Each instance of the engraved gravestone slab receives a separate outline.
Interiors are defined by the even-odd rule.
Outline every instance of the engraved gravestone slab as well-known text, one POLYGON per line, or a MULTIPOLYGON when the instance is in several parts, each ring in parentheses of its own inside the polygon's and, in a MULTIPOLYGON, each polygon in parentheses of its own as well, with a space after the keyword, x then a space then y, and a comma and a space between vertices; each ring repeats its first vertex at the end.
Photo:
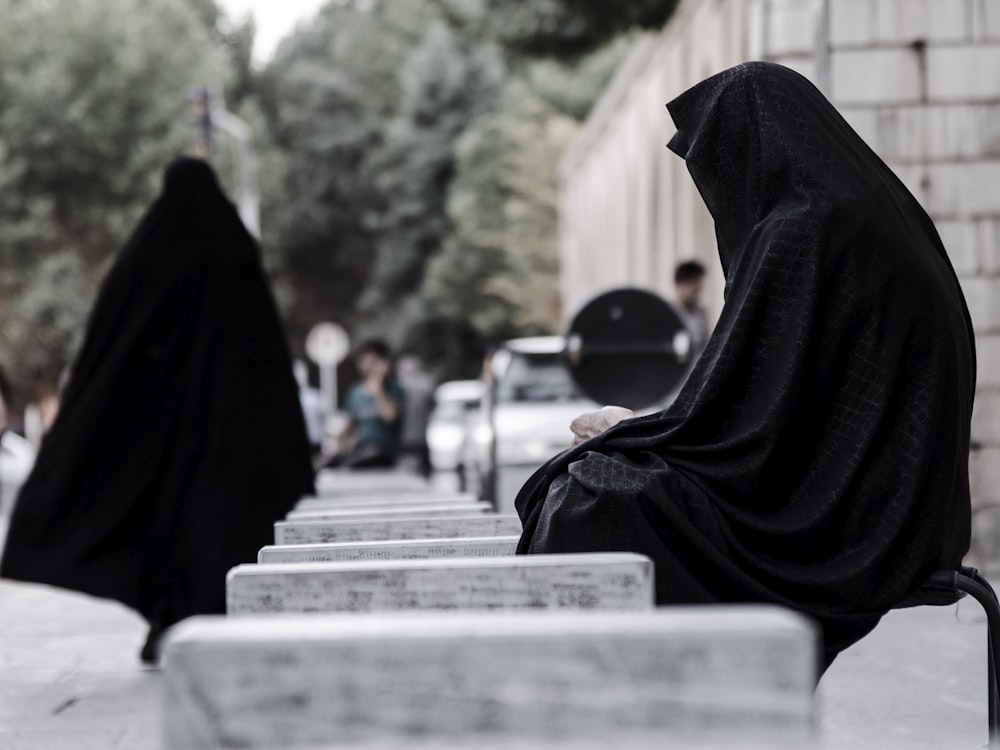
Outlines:
POLYGON ((471 515, 479 513, 492 513, 494 509, 491 503, 484 502, 475 503, 453 503, 408 505, 384 507, 357 507, 292 510, 286 516, 286 520, 317 520, 326 519, 395 518, 399 519, 454 515, 471 515))
POLYGON ((590 553, 578 554, 510 556, 506 557, 237 565, 226 575, 227 614, 298 612, 370 612, 415 609, 647 609, 653 607, 653 565, 647 557, 630 553, 590 553))
POLYGON ((520 519, 514 514, 476 514, 459 516, 440 516, 401 520, 381 519, 279 521, 275 523, 275 543, 279 545, 388 540, 423 539, 517 535, 521 533, 520 519))

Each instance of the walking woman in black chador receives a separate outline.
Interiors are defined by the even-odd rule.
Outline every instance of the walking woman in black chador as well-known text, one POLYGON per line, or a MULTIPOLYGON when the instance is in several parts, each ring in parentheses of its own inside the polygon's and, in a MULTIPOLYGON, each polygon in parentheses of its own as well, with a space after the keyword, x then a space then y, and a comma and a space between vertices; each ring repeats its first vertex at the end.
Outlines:
POLYGON ((225 612, 225 574, 234 564, 253 561, 259 548, 272 540, 272 524, 313 488, 309 449, 288 350, 256 246, 206 163, 182 157, 167 168, 162 193, 119 254, 100 291, 56 421, 45 438, 34 469, 21 492, 11 520, 0 576, 59 586, 118 600, 141 613, 151 626, 142 656, 154 662, 158 639, 165 628, 192 614, 225 612))
POLYGON ((970 539, 969 440, 976 367, 972 328, 959 283, 932 222, 910 193, 811 83, 778 64, 750 63, 725 71, 693 87, 667 106, 679 130, 668 146, 683 159, 713 218, 726 286, 724 307, 713 335, 675 403, 661 413, 620 422, 549 461, 522 489, 515 503, 525 525, 520 553, 628 549, 653 557, 660 603, 775 602, 809 614, 823 627, 823 666, 873 628, 883 614, 934 570, 959 564, 970 539))

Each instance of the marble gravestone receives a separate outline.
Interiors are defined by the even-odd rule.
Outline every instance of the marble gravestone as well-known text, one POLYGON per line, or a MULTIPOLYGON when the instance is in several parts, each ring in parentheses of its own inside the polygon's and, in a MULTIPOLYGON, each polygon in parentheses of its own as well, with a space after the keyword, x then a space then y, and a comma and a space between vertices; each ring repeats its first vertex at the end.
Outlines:
POLYGON ((163 663, 165 750, 206 750, 210 748, 407 747, 418 741, 441 747, 540 747, 551 740, 563 747, 729 747, 722 738, 750 738, 762 748, 814 746, 817 637, 814 627, 800 615, 769 606, 668 607, 646 612, 397 613, 372 615, 193 617, 177 625, 166 638, 163 663))
POLYGON ((467 558, 316 563, 250 564, 236 566, 228 573, 226 583, 227 613, 231 615, 293 612, 367 612, 418 609, 596 609, 633 610, 648 609, 654 606, 653 566, 649 558, 634 553, 598 553, 467 558))
POLYGON ((403 520, 375 519, 343 520, 313 520, 281 521, 275 522, 275 543, 279 545, 327 543, 358 541, 421 539, 518 535, 522 532, 520 518, 511 514, 474 514, 459 516, 450 515, 403 520))
POLYGON ((514 554, 519 536, 498 536, 491 537, 335 543, 331 544, 273 545, 263 547, 258 554, 258 563, 323 562, 371 560, 479 557, 509 556, 514 554))
POLYGON ((398 519, 453 515, 471 515, 479 513, 490 513, 494 511, 492 504, 485 502, 475 503, 455 503, 383 506, 313 509, 298 509, 290 511, 286 516, 286 520, 359 519, 369 517, 376 518, 398 519))
POLYGON ((326 497, 305 496, 299 499, 295 506, 295 510, 323 510, 331 508, 352 508, 408 506, 427 504, 443 504, 447 503, 464 504, 477 502, 477 498, 469 493, 442 493, 420 492, 422 493, 356 495, 330 498, 326 497))

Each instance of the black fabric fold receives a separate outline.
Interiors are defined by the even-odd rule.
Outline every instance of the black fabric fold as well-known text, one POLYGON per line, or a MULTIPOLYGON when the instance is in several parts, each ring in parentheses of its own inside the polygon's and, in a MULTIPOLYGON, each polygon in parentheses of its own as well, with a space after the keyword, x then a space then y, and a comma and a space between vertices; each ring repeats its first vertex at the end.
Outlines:
POLYGON ((930 218, 902 183, 810 82, 787 68, 771 63, 746 63, 702 81, 667 105, 678 130, 669 147, 682 157, 715 222, 719 256, 726 280, 725 305, 711 339, 675 402, 661 413, 629 421, 552 459, 529 480, 515 501, 524 525, 519 553, 623 549, 649 554, 656 563, 658 603, 775 602, 816 617, 824 631, 825 663, 872 628, 881 616, 936 568, 958 566, 970 542, 968 459, 976 367, 972 323, 955 273, 930 218))
POLYGON ((288 349, 256 245, 221 190, 209 165, 182 157, 167 169, 162 192, 118 255, 99 292, 55 422, 44 439, 35 466, 19 496, 11 520, 0 571, 4 577, 50 584, 120 601, 163 628, 191 614, 225 612, 225 575, 234 564, 255 561, 258 549, 273 539, 272 524, 314 487, 309 450, 288 349))

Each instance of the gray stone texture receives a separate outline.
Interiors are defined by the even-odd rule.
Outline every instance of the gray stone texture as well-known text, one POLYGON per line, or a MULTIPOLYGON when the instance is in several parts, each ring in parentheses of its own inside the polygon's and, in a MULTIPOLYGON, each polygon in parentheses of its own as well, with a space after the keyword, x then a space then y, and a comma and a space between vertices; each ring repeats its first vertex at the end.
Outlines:
POLYGON ((492 504, 485 502, 456 503, 401 505, 382 506, 374 505, 366 507, 360 506, 298 509, 290 511, 286 516, 286 520, 345 520, 367 518, 410 519, 433 516, 461 516, 494 512, 492 504))
POLYGON ((971 544, 971 562, 977 566, 983 573, 993 581, 1000 579, 1000 564, 997 560, 996 550, 1000 548, 1000 502, 982 503, 973 512, 973 530, 971 544))
POLYGON ((230 571, 226 580, 227 612, 232 615, 289 612, 369 612, 416 609, 594 609, 635 610, 652 608, 654 600, 652 563, 648 558, 630 553, 594 553, 586 554, 511 556, 506 557, 239 565, 230 571))
POLYGON ((771 733, 809 743, 813 740, 816 633, 804 619, 775 607, 672 608, 644 613, 507 613, 501 614, 449 613, 383 616, 193 618, 178 626, 166 644, 164 721, 167 750, 199 750, 224 747, 281 748, 324 744, 345 747, 395 741, 402 748, 412 739, 440 739, 445 747, 474 747, 478 738, 518 738, 602 741, 609 747, 629 740, 633 733, 655 733, 675 740, 739 732, 758 739, 771 733))
POLYGON ((462 503, 476 502, 477 498, 470 493, 419 492, 396 494, 373 494, 349 496, 327 497, 305 497, 299 500, 295 507, 296 510, 303 510, 333 508, 366 507, 374 506, 385 507, 391 507, 399 505, 462 503))
POLYGON ((480 514, 458 517, 447 516, 405 520, 373 520, 341 521, 280 521, 275 523, 275 541, 277 545, 337 542, 445 538, 519 535, 521 531, 520 519, 515 515, 480 514))
POLYGON ((321 470, 316 477, 316 490, 319 495, 339 496, 372 493, 382 494, 388 492, 425 492, 431 490, 431 485, 422 477, 412 473, 379 470, 363 471, 349 471, 321 470))
POLYGON ((371 560, 482 557, 510 556, 514 554, 519 536, 500 536, 494 537, 365 542, 349 543, 266 546, 258 552, 258 563, 265 564, 297 562, 336 562, 371 560))
POLYGON ((995 43, 953 47, 941 47, 929 46, 927 50, 927 89, 929 97, 935 101, 996 101, 1000 87, 1000 44, 995 43))
POLYGON ((844 105, 871 104, 912 104, 920 101, 922 93, 920 70, 916 60, 916 54, 910 47, 886 48, 835 50, 831 53, 832 91, 834 100, 844 105))

